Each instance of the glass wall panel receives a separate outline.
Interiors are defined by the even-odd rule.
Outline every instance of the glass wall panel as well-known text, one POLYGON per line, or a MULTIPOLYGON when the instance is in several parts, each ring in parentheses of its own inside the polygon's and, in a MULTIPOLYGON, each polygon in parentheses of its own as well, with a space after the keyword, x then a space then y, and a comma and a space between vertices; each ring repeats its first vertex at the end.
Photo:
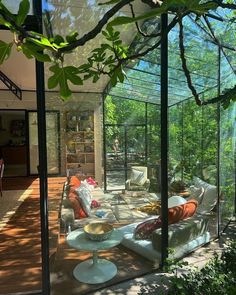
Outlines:
POLYGON ((202 148, 203 142, 202 131, 203 133, 202 116, 202 108, 198 107, 193 99, 183 103, 183 164, 183 171, 184 179, 188 182, 195 176, 202 176, 202 159, 203 153, 202 155, 203 150, 202 148))
MULTIPOLYGON (((59 118, 57 112, 46 112, 46 122, 47 134, 46 132, 47 140, 47 152, 50 157, 48 157, 48 174, 58 174, 60 171, 60 156, 59 133, 58 134, 59 127, 59 118)), ((30 174, 38 174, 38 162, 39 164, 38 155, 38 133, 37 116, 37 112, 29 112, 29 147, 30 169, 30 174)))
POLYGON ((35 112, 29 112, 28 117, 29 115, 29 149, 30 167, 30 174, 38 174, 38 165, 39 161, 38 154, 38 132, 37 113, 35 112))
POLYGON ((172 180, 179 179, 183 179, 183 162, 182 164, 183 158, 183 131, 184 133, 183 126, 183 103, 180 103, 176 105, 169 108, 169 173, 170 181, 172 180))
POLYGON ((236 169, 235 165, 236 145, 236 104, 232 103, 229 108, 225 110, 221 110, 220 133, 221 133, 220 150, 220 212, 221 216, 220 223, 220 228, 222 231, 233 215, 235 211, 235 173, 236 169))
MULTIPOLYGON (((130 99, 125 99, 121 97, 112 96, 108 95, 106 98, 105 103, 105 123, 108 124, 127 124, 125 125, 134 124, 145 124, 145 103, 144 103, 130 99)), ((132 95, 135 97, 135 94, 132 95)))
POLYGON ((160 147, 160 142, 161 138, 160 133, 161 128, 160 123, 160 107, 159 105, 151 104, 147 104, 147 154, 148 168, 150 183, 150 191, 153 192, 160 192, 160 166, 161 162, 160 147))

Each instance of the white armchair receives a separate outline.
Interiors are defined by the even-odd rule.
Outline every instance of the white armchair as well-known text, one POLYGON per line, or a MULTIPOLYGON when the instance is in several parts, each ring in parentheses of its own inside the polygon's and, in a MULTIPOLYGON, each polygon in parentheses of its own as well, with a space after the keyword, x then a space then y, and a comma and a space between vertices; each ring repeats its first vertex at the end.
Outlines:
POLYGON ((148 173, 148 171, 147 167, 143 166, 133 166, 132 168, 131 166, 131 171, 130 180, 129 178, 126 182, 126 188, 127 190, 136 191, 144 191, 142 190, 148 191, 150 186, 150 181, 147 177, 148 173))

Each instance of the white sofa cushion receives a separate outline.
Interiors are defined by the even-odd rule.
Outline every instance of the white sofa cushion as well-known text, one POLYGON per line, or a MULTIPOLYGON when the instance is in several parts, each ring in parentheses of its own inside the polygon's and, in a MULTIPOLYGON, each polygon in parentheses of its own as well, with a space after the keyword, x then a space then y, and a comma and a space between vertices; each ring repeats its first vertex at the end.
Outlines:
MULTIPOLYGON (((152 241, 148 240, 135 240, 133 234, 135 229, 139 223, 134 223, 122 227, 118 229, 124 236, 121 244, 135 252, 141 255, 151 261, 155 262, 159 262, 161 258, 161 252, 154 249, 152 241)), ((190 240, 176 245, 174 253, 170 256, 173 258, 178 258, 182 257, 192 251, 196 248, 210 241, 210 234, 207 230, 207 226, 204 228, 199 229, 199 235, 196 234, 195 237, 191 237, 190 240)), ((181 227, 181 222, 180 225, 181 227)))
POLYGON ((189 190, 190 192, 190 197, 187 199, 194 199, 198 201, 198 205, 200 205, 202 201, 204 195, 204 191, 205 191, 203 187, 190 186, 189 190))
POLYGON ((197 177, 194 178, 195 186, 199 188, 202 187, 204 188, 204 192, 202 200, 200 204, 197 209, 197 212, 202 214, 209 213, 212 211, 215 206, 217 202, 217 187, 206 182, 197 177))
POLYGON ((182 205, 186 203, 187 202, 183 197, 179 196, 173 196, 169 198, 168 201, 168 208, 172 208, 173 207, 182 205))

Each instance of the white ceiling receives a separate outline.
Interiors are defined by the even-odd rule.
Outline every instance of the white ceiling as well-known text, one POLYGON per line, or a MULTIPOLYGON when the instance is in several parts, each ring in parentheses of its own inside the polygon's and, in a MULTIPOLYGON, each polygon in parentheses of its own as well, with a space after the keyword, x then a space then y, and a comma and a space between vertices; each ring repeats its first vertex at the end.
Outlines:
MULTIPOLYGON (((62 0, 48 0, 48 7, 50 10, 52 29, 54 34, 59 34, 63 36, 73 31, 78 31, 80 36, 82 36, 94 27, 104 14, 108 8, 107 6, 99 6, 96 4, 101 3, 101 0, 72 0, 68 1, 62 0)), ((35 65, 34 60, 29 60, 24 57, 21 52, 17 52, 14 48, 11 56, 0 68, 7 76, 23 90, 30 90, 35 89, 35 65)), ((76 52, 65 57, 65 64, 77 66, 85 62, 89 54, 97 45, 103 41, 102 35, 100 33, 96 38, 90 41, 84 46, 76 50, 76 52)), ((108 77, 103 76, 98 82, 94 83, 86 81, 85 85, 79 86, 71 85, 71 89, 75 91, 102 92, 109 81, 108 77)), ((129 44, 132 42, 135 32, 135 25, 127 25, 122 27, 121 37, 125 44, 129 44)), ((148 6, 139 1, 134 1, 134 8, 137 15, 149 9, 148 6)), ((0 31, 0 40, 11 41, 12 35, 6 31, 0 31)), ((126 5, 118 15, 130 15, 130 7, 126 5)), ((51 76, 48 69, 49 65, 45 65, 45 71, 46 77, 51 76)), ((6 88, 0 80, 0 89, 6 88)))

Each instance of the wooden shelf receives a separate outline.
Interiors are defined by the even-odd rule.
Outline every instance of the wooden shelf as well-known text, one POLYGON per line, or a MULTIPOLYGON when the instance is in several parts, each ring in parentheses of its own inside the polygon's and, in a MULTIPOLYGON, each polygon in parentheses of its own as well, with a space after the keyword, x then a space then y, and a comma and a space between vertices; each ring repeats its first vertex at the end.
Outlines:
POLYGON ((83 175, 90 175, 94 176, 95 172, 95 165, 94 142, 94 113, 91 111, 77 111, 74 113, 69 111, 66 116, 67 144, 66 160, 67 158, 67 169, 76 171, 74 172, 83 175), (78 130, 80 129, 92 128, 89 131, 85 130, 78 130), (90 150, 92 151, 85 151, 90 150))

